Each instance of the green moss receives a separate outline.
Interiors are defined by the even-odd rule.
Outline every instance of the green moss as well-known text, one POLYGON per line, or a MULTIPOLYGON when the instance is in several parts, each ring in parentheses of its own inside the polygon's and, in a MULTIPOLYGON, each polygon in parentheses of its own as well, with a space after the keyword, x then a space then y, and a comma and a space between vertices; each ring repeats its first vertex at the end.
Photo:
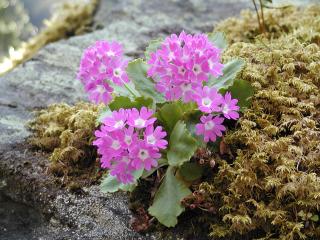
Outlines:
POLYGON ((252 100, 252 105, 243 115, 238 122, 236 129, 228 132, 224 140, 228 145, 234 157, 232 162, 223 159, 218 164, 219 170, 214 179, 200 185, 197 192, 205 193, 207 202, 212 204, 216 210, 214 220, 210 220, 211 237, 229 239, 241 239, 245 237, 267 239, 320 239, 320 225, 318 220, 320 203, 320 51, 320 6, 315 6, 304 9, 291 8, 279 10, 273 10, 266 13, 266 19, 268 34, 258 36, 258 26, 253 13, 245 12, 242 19, 230 19, 218 25, 217 29, 226 31, 228 37, 233 43, 224 54, 224 61, 238 56, 244 59, 247 63, 239 78, 250 81, 255 88, 255 94, 252 100))
POLYGON ((51 153, 49 170, 57 177, 63 177, 63 184, 74 186, 73 180, 81 185, 89 183, 96 180, 99 175, 99 169, 96 162, 97 154, 95 148, 91 145, 94 138, 94 131, 96 127, 96 121, 101 107, 87 103, 79 103, 74 106, 70 106, 66 104, 58 104, 52 105, 45 109, 38 112, 36 117, 29 125, 35 135, 29 140, 32 146, 51 153))

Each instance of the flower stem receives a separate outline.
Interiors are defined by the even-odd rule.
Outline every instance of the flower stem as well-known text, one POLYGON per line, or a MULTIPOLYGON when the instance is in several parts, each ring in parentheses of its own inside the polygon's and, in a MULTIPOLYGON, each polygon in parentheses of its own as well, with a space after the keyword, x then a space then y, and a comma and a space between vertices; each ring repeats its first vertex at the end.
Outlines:
POLYGON ((135 91, 131 88, 129 87, 127 83, 124 83, 125 88, 135 97, 140 97, 140 95, 135 91))

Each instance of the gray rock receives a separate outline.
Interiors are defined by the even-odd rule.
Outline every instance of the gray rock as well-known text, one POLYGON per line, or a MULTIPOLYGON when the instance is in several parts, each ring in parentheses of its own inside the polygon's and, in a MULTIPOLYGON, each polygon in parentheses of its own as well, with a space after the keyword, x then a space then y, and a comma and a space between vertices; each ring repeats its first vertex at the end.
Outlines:
MULTIPOLYGON (((11 72, 0 78, 0 192, 6 196, 4 201, 0 196, 0 209, 13 208, 13 212, 18 208, 15 204, 20 204, 18 213, 27 212, 40 212, 36 218, 39 223, 31 225, 27 234, 23 231, 13 233, 0 231, 0 239, 150 239, 156 239, 156 236, 141 236, 130 229, 129 225, 130 213, 128 209, 128 197, 122 193, 107 195, 100 193, 96 185, 84 190, 84 194, 76 195, 58 187, 54 183, 54 178, 47 173, 48 159, 47 154, 31 151, 26 143, 26 138, 31 135, 24 125, 33 117, 32 111, 46 106, 52 103, 61 102, 73 103, 86 98, 81 85, 75 78, 82 51, 97 40, 104 39, 121 41, 125 46, 127 57, 134 57, 141 56, 149 40, 184 30, 193 33, 201 31, 211 31, 215 22, 226 17, 235 15, 243 8, 248 6, 248 1, 202 0, 165 0, 161 1, 153 0, 144 1, 140 0, 125 0, 121 1, 111 0, 102 0, 95 17, 97 24, 104 25, 103 29, 91 33, 50 44, 42 49, 37 55, 11 72), (7 197, 16 203, 8 203, 7 197)), ((7 225, 16 224, 8 219, 7 225)), ((8 217, 8 210, 2 213, 8 217)), ((26 214, 20 214, 21 218, 25 218, 26 214)))

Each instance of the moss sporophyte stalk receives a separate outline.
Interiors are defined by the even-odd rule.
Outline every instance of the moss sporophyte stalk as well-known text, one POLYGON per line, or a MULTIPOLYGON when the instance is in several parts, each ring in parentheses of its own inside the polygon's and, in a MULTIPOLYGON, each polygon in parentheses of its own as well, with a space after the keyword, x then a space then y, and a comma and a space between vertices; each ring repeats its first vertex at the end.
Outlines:
POLYGON ((252 12, 244 12, 242 19, 229 19, 217 25, 216 30, 224 31, 231 44, 227 49, 227 41, 221 32, 191 35, 183 32, 178 35, 172 35, 163 40, 152 41, 145 51, 145 59, 126 60, 120 42, 99 41, 84 51, 78 75, 93 104, 78 105, 74 108, 56 105, 42 111, 32 126, 38 135, 32 141, 43 148, 50 147, 52 163, 60 163, 64 158, 76 163, 91 151, 91 159, 99 158, 100 166, 106 173, 101 181, 102 192, 132 191, 142 186, 150 186, 147 199, 138 209, 148 227, 153 216, 167 228, 178 224, 178 216, 187 209, 193 213, 192 224, 199 222, 199 228, 207 227, 209 235, 214 238, 231 239, 316 239, 320 237, 319 214, 320 184, 319 176, 320 152, 320 108, 319 77, 320 45, 319 6, 300 10, 289 8, 265 11, 264 16, 265 33, 259 36, 259 28, 252 12), (82 133, 82 127, 86 130, 83 144, 77 144, 76 134, 82 133), (79 114, 85 114, 90 123, 81 124, 79 114), (81 150, 81 154, 66 154, 72 147, 81 150))

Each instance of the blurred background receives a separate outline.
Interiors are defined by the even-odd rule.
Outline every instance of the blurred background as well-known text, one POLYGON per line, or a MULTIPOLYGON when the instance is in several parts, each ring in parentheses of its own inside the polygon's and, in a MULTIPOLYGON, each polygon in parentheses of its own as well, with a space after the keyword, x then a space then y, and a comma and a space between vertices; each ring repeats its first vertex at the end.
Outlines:
POLYGON ((20 45, 22 41, 25 41, 37 34, 37 33, 43 26, 43 20, 50 17, 50 15, 54 10, 56 5, 64 1, 65 0, 54 0, 56 1, 48 0, 0 0, 0 60, 5 56, 9 55, 9 48, 11 47, 16 48, 20 45))
MULTIPOLYGON (((0 0, 0 62, 10 55, 24 42, 37 35, 42 29, 46 27, 43 23, 44 19, 49 19, 55 11, 59 11, 58 6, 66 2, 89 2, 89 0, 18 0, 0 0)), ((320 0, 273 0, 273 6, 277 6, 289 4, 293 4, 297 5, 309 3, 320 3, 320 0)), ((107 0, 99 0, 102 1, 109 1, 107 0)), ((251 0, 247 1, 251 3, 251 0)))

